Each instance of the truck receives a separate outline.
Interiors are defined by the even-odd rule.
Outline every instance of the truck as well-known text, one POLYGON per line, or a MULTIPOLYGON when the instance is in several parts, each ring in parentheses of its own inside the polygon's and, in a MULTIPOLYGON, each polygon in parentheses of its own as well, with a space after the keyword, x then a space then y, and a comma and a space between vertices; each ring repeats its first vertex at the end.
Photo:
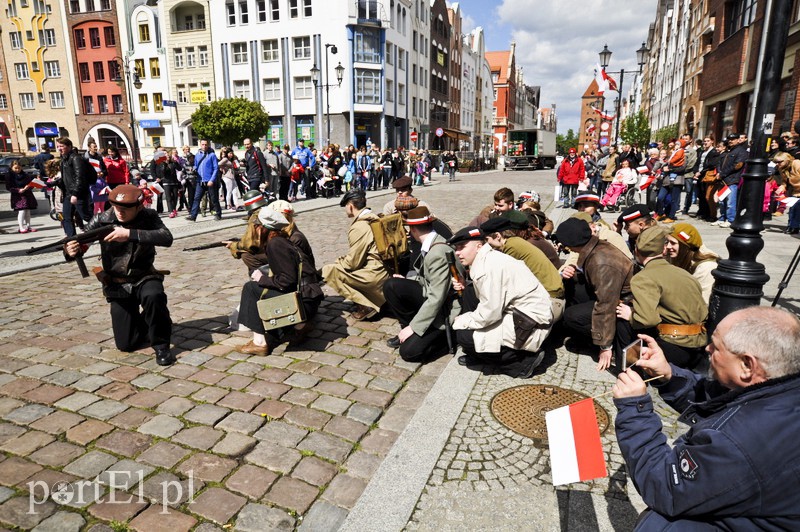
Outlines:
POLYGON ((552 168, 556 167, 556 132, 542 129, 521 129, 508 131, 508 151, 505 160, 504 170, 509 169, 515 170, 519 169, 534 170, 547 167, 552 168))

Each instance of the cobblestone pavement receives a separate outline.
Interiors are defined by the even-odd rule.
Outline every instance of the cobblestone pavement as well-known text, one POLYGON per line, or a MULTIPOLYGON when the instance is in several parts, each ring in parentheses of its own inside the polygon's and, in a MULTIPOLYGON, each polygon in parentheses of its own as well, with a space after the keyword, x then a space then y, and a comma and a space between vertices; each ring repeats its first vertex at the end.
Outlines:
MULTIPOLYGON (((234 351, 249 335, 227 329, 228 314, 236 306, 247 271, 223 249, 182 253, 181 248, 240 234, 242 227, 218 230, 208 223, 205 235, 183 239, 157 256, 157 266, 173 271, 164 284, 170 301, 178 363, 167 369, 156 366, 151 350, 125 354, 114 349, 108 309, 95 282, 84 280, 67 263, 0 278, 0 524, 15 529, 108 531, 122 523, 134 530, 218 530, 230 524, 237 530, 336 530, 450 359, 449 355, 426 366, 405 363, 384 342, 400 328, 393 319, 348 324, 349 304, 328 290, 310 339, 298 347, 281 346, 269 357, 247 356, 234 351)), ((482 376, 458 421, 414 513, 409 529, 470 528, 481 501, 504 500, 513 492, 538 514, 501 523, 487 508, 487 528, 516 528, 547 518, 571 522, 556 510, 578 503, 580 493, 599 493, 632 516, 611 427, 604 436, 612 478, 555 492, 548 484, 548 457, 539 447, 499 425, 488 411, 488 402, 496 392, 521 382, 497 376, 482 376), (529 495, 553 498, 558 504, 537 505, 529 495)), ((416 191, 454 230, 462 226, 490 201, 493 191, 506 183, 516 191, 537 187, 548 206, 552 198, 552 171, 532 173, 486 173, 416 191)), ((339 207, 301 213, 297 221, 314 248, 319 267, 345 252, 348 221, 339 207)), ((595 373, 589 358, 561 350, 531 382, 553 382, 592 395, 608 390, 609 376, 595 373)), ((613 418, 613 406, 604 398, 601 402, 613 418)), ((378 209, 389 197, 369 201, 378 209)), ((556 218, 572 211, 551 212, 556 218)))

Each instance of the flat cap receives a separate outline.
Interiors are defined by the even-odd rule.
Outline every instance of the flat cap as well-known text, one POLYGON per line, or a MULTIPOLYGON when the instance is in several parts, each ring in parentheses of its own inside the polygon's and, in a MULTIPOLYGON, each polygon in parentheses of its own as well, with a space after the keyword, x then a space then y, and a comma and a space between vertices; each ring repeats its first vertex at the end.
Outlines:
POLYGON ((640 234, 636 241, 636 249, 639 254, 645 257, 651 257, 663 254, 664 244, 669 231, 664 226, 654 226, 646 229, 640 234))
POLYGON ((115 205, 126 207, 134 207, 141 204, 143 200, 143 194, 141 189, 131 184, 126 184, 115 187, 114 190, 109 193, 109 202, 115 205))
POLYGON ((343 207, 351 200, 361 198, 366 198, 366 193, 361 189, 353 188, 345 193, 340 202, 340 206, 343 207))
POLYGON ((288 201, 282 200, 277 200, 269 204, 270 208, 275 211, 284 214, 294 214, 295 212, 293 207, 288 201))
POLYGON ((419 205, 419 200, 412 196, 398 196, 394 202, 394 206, 397 211, 400 212, 408 211, 415 208, 419 205))
POLYGON ((266 229, 273 230, 279 230, 289 225, 288 221, 283 214, 269 209, 260 209, 258 216, 258 220, 266 229))
POLYGON ((558 226, 555 235, 558 241, 565 246, 570 247, 579 247, 584 245, 592 238, 592 232, 588 223, 583 220, 576 218, 569 218, 558 226))
POLYGON ((485 235, 479 227, 469 226, 459 230, 448 240, 448 244, 453 245, 472 240, 484 240, 485 235))
POLYGON ((412 186, 412 182, 411 177, 407 176, 403 176, 395 180, 392 185, 394 189, 400 189, 410 187, 412 186))

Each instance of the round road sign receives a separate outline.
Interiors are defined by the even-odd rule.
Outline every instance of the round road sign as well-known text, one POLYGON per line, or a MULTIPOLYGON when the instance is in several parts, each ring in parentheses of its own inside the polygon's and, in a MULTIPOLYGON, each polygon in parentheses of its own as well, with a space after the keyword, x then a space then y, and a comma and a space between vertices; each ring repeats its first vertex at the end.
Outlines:
POLYGON ((441 128, 437 128, 435 131, 435 135, 438 137, 442 137, 444 133, 443 129, 441 128))

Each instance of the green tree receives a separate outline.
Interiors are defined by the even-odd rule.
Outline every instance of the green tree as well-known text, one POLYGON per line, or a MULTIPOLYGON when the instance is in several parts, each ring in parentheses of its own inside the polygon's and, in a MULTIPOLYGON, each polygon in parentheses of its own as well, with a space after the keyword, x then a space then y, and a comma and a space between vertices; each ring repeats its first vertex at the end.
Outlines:
POLYGON ((556 140, 556 144, 557 152, 561 154, 566 154, 571 147, 577 149, 579 140, 577 136, 575 135, 574 130, 570 128, 567 132, 566 136, 561 134, 557 134, 556 140))
POLYGON ((654 137, 656 141, 662 142, 665 144, 677 138, 678 136, 678 124, 673 124, 661 128, 655 132, 654 137))
POLYGON ((201 138, 206 138, 217 143, 231 146, 235 143, 239 143, 245 138, 257 139, 265 135, 270 124, 269 117, 260 103, 247 100, 243 98, 219 99, 207 104, 203 104, 191 115, 193 131, 201 138))
POLYGON ((643 111, 639 110, 636 114, 628 116, 621 124, 621 137, 624 142, 638 147, 643 150, 649 142, 650 136, 650 127, 649 122, 643 111))

